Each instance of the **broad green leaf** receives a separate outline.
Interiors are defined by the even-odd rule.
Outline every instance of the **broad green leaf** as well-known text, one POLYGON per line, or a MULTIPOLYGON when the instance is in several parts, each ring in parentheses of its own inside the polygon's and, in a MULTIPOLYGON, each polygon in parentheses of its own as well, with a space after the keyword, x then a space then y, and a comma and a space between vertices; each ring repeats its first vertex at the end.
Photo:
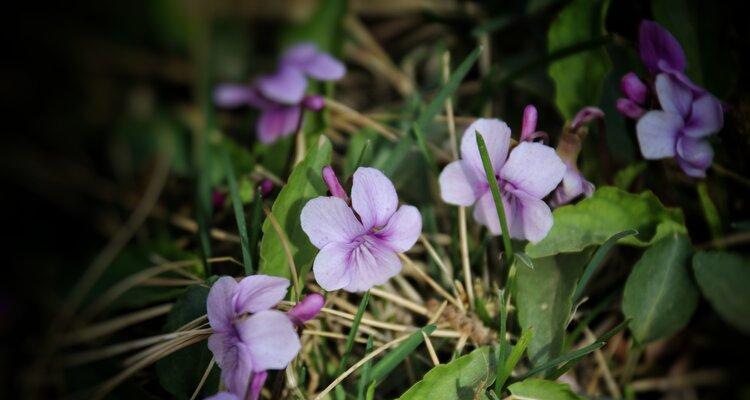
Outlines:
MULTIPOLYGON (((273 205, 271 211, 289 241, 289 246, 300 278, 304 279, 317 251, 301 228, 300 221, 301 210, 308 201, 315 197, 325 195, 327 190, 322 178, 322 168, 330 163, 332 147, 327 138, 322 137, 309 148, 304 160, 295 167, 273 205)), ((290 272, 288 263, 281 238, 272 225, 270 218, 266 218, 262 228, 263 234, 260 252, 260 273, 290 278, 290 272)))
MULTIPOLYGON (((555 99, 557 107, 565 119, 570 120, 582 107, 597 104, 602 90, 602 84, 608 72, 611 68, 611 62, 605 48, 598 48, 570 56, 550 64, 548 71, 550 76, 555 83, 555 99)), ((575 44, 588 41, 604 35, 603 21, 608 4, 607 0, 575 0, 564 8, 550 26, 548 34, 548 52, 552 52, 575 44)))
POLYGON ((544 257, 560 253, 578 252, 591 245, 601 245, 612 236, 620 232, 632 229, 638 230, 639 234, 621 239, 618 243, 642 247, 648 246, 660 239, 673 233, 686 233, 682 210, 664 207, 655 195, 649 191, 638 194, 632 194, 613 187, 601 187, 589 198, 583 200, 576 204, 560 207, 553 212, 554 224, 548 235, 540 242, 526 245, 526 254, 533 258, 544 257))
POLYGON ((691 278, 688 265, 692 251, 690 243, 685 235, 673 234, 656 243, 646 251, 634 267, 626 282, 623 295, 622 308, 625 316, 632 319, 629 327, 637 341, 641 344, 670 336, 687 324, 697 305, 698 291, 691 278))
MULTIPOLYGON (((156 370, 161 386, 178 399, 189 399, 198 385, 212 357, 205 341, 194 344, 169 355, 156 363, 156 370)), ((188 288, 184 295, 176 302, 167 319, 164 329, 166 333, 173 332, 185 324, 205 314, 206 310, 206 300, 210 289, 199 284, 188 288)), ((219 368, 214 366, 198 398, 204 398, 216 392, 219 380, 219 368)))
POLYGON ((583 398, 575 394, 567 384, 553 381, 538 379, 528 379, 513 384, 508 387, 513 399, 532 400, 579 400, 583 398))
POLYGON ((565 330, 569 321, 572 305, 572 297, 582 270, 588 259, 589 251, 575 254, 564 254, 555 256, 533 259, 534 269, 522 267, 516 270, 516 304, 518 311, 518 320, 523 330, 532 329, 533 335, 528 346, 528 355, 534 365, 539 365, 559 355, 563 349, 565 330))
POLYGON ((729 323, 744 332, 750 334, 750 259, 741 255, 733 253, 713 251, 714 252, 698 252, 693 259, 693 267, 696 280, 701 291, 720 316, 729 323))
POLYGON ((403 400, 420 400, 424 399, 435 400, 453 400, 483 398, 476 395, 482 392, 491 385, 495 378, 495 363, 496 357, 489 347, 481 347, 464 356, 459 357, 447 364, 438 365, 425 374, 424 378, 409 389, 398 399, 403 400))

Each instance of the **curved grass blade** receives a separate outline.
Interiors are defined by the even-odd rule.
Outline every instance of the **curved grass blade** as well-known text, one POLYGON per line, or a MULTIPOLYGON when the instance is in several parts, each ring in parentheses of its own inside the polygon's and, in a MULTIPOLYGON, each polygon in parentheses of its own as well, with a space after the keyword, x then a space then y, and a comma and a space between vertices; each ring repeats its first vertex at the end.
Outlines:
POLYGON ((375 383, 380 382, 394 369, 423 342, 424 338, 423 334, 430 335, 436 329, 436 325, 430 324, 413 333, 403 342, 383 357, 372 369, 371 382, 375 383))
MULTIPOLYGON (((362 372, 360 378, 358 382, 358 389, 357 400, 364 400, 368 386, 370 378, 372 366, 372 360, 369 360, 363 367, 362 372)), ((372 336, 370 336, 367 343, 365 353, 366 355, 372 351, 373 344, 373 340, 372 336)))
POLYGON ((221 147, 223 166, 225 170, 231 198, 241 244, 245 274, 252 275, 254 270, 253 265, 252 253, 250 249, 249 239, 247 229, 247 223, 245 217, 242 200, 240 196, 234 169, 231 162, 228 146, 226 142, 221 147))
POLYGON ((523 331, 522 335, 512 350, 510 354, 504 362, 502 366, 498 365, 498 369, 497 378, 495 382, 495 391, 499 396, 501 393, 504 385, 513 370, 519 361, 527 347, 528 343, 533 335, 531 328, 523 331))
POLYGON ((634 229, 623 231, 616 234, 611 237, 601 246, 597 250, 589 262, 583 274, 576 287, 573 297, 573 304, 577 304, 580 299, 587 284, 590 279, 605 257, 618 241, 623 238, 629 236, 637 235, 638 231, 634 229))
POLYGON ((263 199, 261 187, 257 187, 251 213, 250 228, 251 230, 249 238, 249 247, 253 256, 253 265, 257 264, 259 255, 258 246, 260 239, 263 220, 263 199))
POLYGON ((361 320, 369 302, 370 294, 369 289, 363 296, 353 321, 345 343, 345 349, 338 366, 336 374, 333 376, 340 376, 344 371, 346 366, 346 362, 351 351, 356 337, 357 335, 361 320))

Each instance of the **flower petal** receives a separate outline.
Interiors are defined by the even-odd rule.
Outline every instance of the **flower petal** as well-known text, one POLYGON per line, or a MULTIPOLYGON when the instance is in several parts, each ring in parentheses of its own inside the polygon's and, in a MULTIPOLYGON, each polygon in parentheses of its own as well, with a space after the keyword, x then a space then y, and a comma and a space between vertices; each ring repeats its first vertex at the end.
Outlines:
POLYGON ((419 237, 422 227, 422 218, 419 210, 415 207, 408 205, 403 205, 391 217, 383 229, 377 232, 376 236, 395 252, 405 252, 411 248, 419 237))
POLYGON ((504 164, 509 150, 511 131, 505 122, 497 119, 478 119, 467 128, 464 133, 461 142, 461 156, 464 161, 475 170, 476 175, 480 177, 486 177, 476 141, 475 133, 479 132, 484 140, 487 147, 488 154, 494 171, 498 172, 504 164))
MULTIPOLYGON (((491 191, 488 190, 485 194, 480 197, 474 207, 473 214, 473 218, 479 223, 487 227, 494 237, 502 234, 498 216, 491 191)), ((512 214, 508 202, 507 194, 504 193, 502 199, 506 218, 506 222, 510 227, 512 220, 512 214)))
POLYGON ((323 247, 316 257, 313 264, 313 271, 316 282, 324 289, 328 291, 338 290, 348 285, 350 281, 349 270, 349 261, 350 255, 354 246, 353 244, 332 242, 323 247))
POLYGON ((676 138, 683 125, 683 119, 679 115, 663 111, 650 111, 643 116, 638 122, 636 126, 637 135, 641 152, 644 158, 649 159, 658 159, 672 157, 675 155, 675 149, 676 138))
POLYGON ((395 188, 390 180, 379 170, 373 168, 359 167, 353 175, 353 182, 351 195, 352 201, 352 206, 359 216, 366 231, 376 227, 381 227, 385 225, 397 209, 398 205, 398 199, 395 188))
POLYGON ((511 236, 516 238, 529 240, 532 244, 541 240, 547 235, 553 224, 553 219, 551 211, 548 205, 542 200, 519 191, 512 194, 516 197, 514 212, 513 226, 511 229, 511 236))
POLYGON ((293 324, 284 313, 274 310, 264 310, 236 323, 241 340, 248 345, 253 371, 259 372, 271 369, 284 369, 300 350, 301 345, 293 324))
POLYGON ((673 78, 670 74, 662 73, 657 76, 655 86, 659 101, 663 110, 672 113, 677 114, 685 118, 688 116, 691 110, 693 99, 693 92, 685 85, 678 80, 673 78))
POLYGON ((517 190, 521 190, 534 197, 541 198, 550 193, 561 182, 566 170, 566 166, 551 147, 538 143, 522 142, 512 151, 500 173, 501 178, 513 184, 517 190))
POLYGON ((625 116, 632 119, 638 119, 646 112, 643 108, 631 100, 626 98, 618 98, 616 102, 616 107, 619 112, 625 116))
POLYGON ((228 332, 232 329, 231 325, 236 315, 234 306, 233 297, 237 287, 237 283, 234 278, 227 276, 223 276, 214 283, 209 292, 206 303, 208 320, 214 332, 228 332))
POLYGON ((208 341, 208 347, 220 368, 224 369, 226 359, 228 363, 232 358, 231 352, 234 351, 233 347, 238 339, 233 332, 231 333, 225 333, 214 333, 209 336, 208 341))
POLYGON ((487 190, 486 175, 479 176, 477 170, 473 168, 465 160, 458 160, 448 164, 439 175, 439 179, 440 193, 442 200, 449 204, 464 206, 471 206, 487 190))
POLYGON ((264 384, 269 374, 265 371, 260 372, 256 372, 253 374, 252 381, 250 385, 250 392, 248 395, 248 400, 256 400, 260 399, 261 392, 264 384))
POLYGON ((685 173, 691 176, 698 177, 705 177, 705 172, 710 166, 712 162, 714 154, 713 149, 708 141, 689 137, 686 136, 678 139, 676 148, 678 163, 685 173))
POLYGON ((248 345, 240 341, 236 341, 226 352, 223 359, 223 364, 220 365, 221 371, 221 378, 227 388, 239 397, 244 399, 250 382, 250 378, 254 367, 248 345))
POLYGON ((712 95, 707 93, 696 99, 692 104, 692 111, 683 131, 687 135, 694 138, 701 138, 717 132, 723 127, 723 109, 720 102, 712 95))
POLYGON ((232 108, 247 105, 253 96, 253 89, 247 85, 237 84, 227 84, 219 84, 214 90, 213 95, 214 102, 218 107, 232 108))
POLYGON ((301 212, 300 218, 302 230, 306 233, 310 240, 317 248, 321 249, 330 243, 348 243, 355 238, 365 232, 363 226, 357 219, 351 209, 344 200, 336 197, 317 197, 307 202, 301 212))
POLYGON ((316 44, 309 42, 302 42, 294 45, 286 49, 283 54, 281 60, 281 64, 300 66, 307 62, 319 52, 316 44))
POLYGON ((594 186, 575 168, 568 167, 561 184, 555 191, 554 200, 551 204, 556 207, 566 204, 575 199, 581 195, 590 196, 594 190, 594 186))
POLYGON ((672 69, 682 71, 686 68, 686 59, 682 48, 679 43, 672 34, 660 25, 652 21, 644 20, 641 24, 639 30, 639 50, 641 58, 646 66, 653 72, 660 70, 659 61, 663 61, 672 69))
POLYGON ((286 105, 298 104, 303 98, 307 85, 307 81, 304 75, 297 67, 283 66, 274 73, 270 75, 266 75, 258 79, 257 85, 262 94, 269 99, 286 105))
POLYGON ((301 109, 299 106, 276 106, 263 110, 256 124, 258 139, 263 143, 271 143, 282 137, 288 136, 296 131, 300 123, 301 109))
POLYGON ((319 52, 304 66, 304 70, 307 75, 315 79, 326 81, 332 81, 341 79, 346 74, 346 68, 344 64, 327 53, 319 52))
POLYGON ((240 400, 240 398, 236 395, 232 393, 228 392, 219 392, 212 396, 205 399, 206 400, 240 400))
POLYGON ((250 312, 251 313, 256 313, 263 310, 269 309, 279 303, 286 295, 290 281, 284 278, 265 275, 253 275, 244 278, 238 284, 234 296, 235 311, 239 314, 250 312))
POLYGON ((648 88, 635 73, 631 71, 622 77, 620 84, 620 88, 629 100, 639 105, 644 105, 648 97, 648 88))
POLYGON ((374 286, 384 284, 392 277, 399 273, 402 267, 402 264, 396 253, 377 239, 368 236, 364 241, 351 252, 350 259, 351 264, 349 268, 350 282, 343 289, 350 292, 359 292, 368 290, 374 286))

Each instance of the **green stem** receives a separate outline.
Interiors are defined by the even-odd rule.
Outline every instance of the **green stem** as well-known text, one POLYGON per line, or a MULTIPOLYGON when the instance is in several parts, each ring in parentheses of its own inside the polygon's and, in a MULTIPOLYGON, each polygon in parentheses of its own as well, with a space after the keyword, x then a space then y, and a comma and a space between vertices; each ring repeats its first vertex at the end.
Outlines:
POLYGON ((477 144, 483 165, 493 198, 501 227, 503 243, 505 251, 504 257, 507 264, 510 265, 514 256, 508 227, 500 190, 497 180, 495 176, 486 146, 483 138, 479 132, 475 132, 477 144))

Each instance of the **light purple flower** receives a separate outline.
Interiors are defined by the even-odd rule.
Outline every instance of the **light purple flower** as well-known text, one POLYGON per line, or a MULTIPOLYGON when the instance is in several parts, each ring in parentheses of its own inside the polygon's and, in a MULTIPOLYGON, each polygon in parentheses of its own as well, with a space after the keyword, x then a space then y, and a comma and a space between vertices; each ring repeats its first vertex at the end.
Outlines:
POLYGON ((570 164, 566 163, 566 172, 559 187, 555 190, 553 199, 550 202, 553 207, 558 207, 568 203, 580 196, 590 197, 593 193, 596 187, 584 177, 575 164, 570 164))
MULTIPOLYGON (((422 221, 420 213, 415 207, 408 205, 398 206, 398 197, 392 182, 378 169, 361 167, 354 172, 351 194, 351 205, 339 196, 318 197, 307 202, 301 213, 301 226, 315 247, 321 249, 314 261, 313 270, 316 281, 325 290, 343 289, 350 292, 364 291, 384 283, 400 271, 403 266, 396 253, 407 251, 413 246, 421 232, 422 221)), ((331 189, 332 194, 338 189, 331 189)))
POLYGON ((674 157, 685 173, 694 177, 704 177, 706 169, 711 165, 713 158, 713 150, 705 137, 719 131, 723 125, 723 110, 720 102, 708 92, 697 90, 675 74, 663 73, 657 76, 654 89, 663 110, 648 111, 637 123, 636 130, 641 151, 645 159, 660 159, 674 157))
POLYGON ((508 155, 510 144, 511 131, 505 123, 496 119, 479 119, 469 126, 463 135, 461 145, 461 159, 448 164, 439 177, 441 197, 446 203, 463 206, 474 206, 473 216, 476 221, 485 226, 495 235, 501 235, 498 217, 476 142, 476 132, 482 135, 485 141, 495 176, 501 189, 503 204, 511 237, 537 242, 546 236, 553 223, 552 215, 549 207, 542 199, 556 187, 563 177, 566 167, 553 149, 540 143, 522 142, 508 155))
POLYGON ((318 111, 325 106, 324 97, 305 94, 308 84, 307 77, 327 81, 340 79, 346 72, 345 66, 327 53, 319 51, 314 44, 304 43, 293 46, 285 52, 280 61, 278 69, 273 73, 259 77, 253 86, 233 84, 221 84, 214 90, 214 101, 218 106, 230 108, 248 105, 260 110, 261 114, 256 124, 256 130, 259 140, 264 143, 270 143, 296 132, 300 125, 303 109, 318 111))
POLYGON ((639 29, 639 52, 642 60, 651 73, 670 71, 684 72, 687 64, 685 55, 681 46, 674 36, 666 29, 654 21, 645 20, 641 22, 639 29))
POLYGON ((250 399, 257 399, 269 369, 283 369, 295 357, 301 346, 292 321, 283 313, 272 309, 286 294, 290 282, 286 279, 262 275, 254 275, 242 279, 239 283, 230 277, 223 277, 216 281, 210 290, 207 301, 207 313, 209 322, 213 332, 208 341, 208 346, 222 371, 221 377, 228 390, 244 400, 250 387, 250 399))

